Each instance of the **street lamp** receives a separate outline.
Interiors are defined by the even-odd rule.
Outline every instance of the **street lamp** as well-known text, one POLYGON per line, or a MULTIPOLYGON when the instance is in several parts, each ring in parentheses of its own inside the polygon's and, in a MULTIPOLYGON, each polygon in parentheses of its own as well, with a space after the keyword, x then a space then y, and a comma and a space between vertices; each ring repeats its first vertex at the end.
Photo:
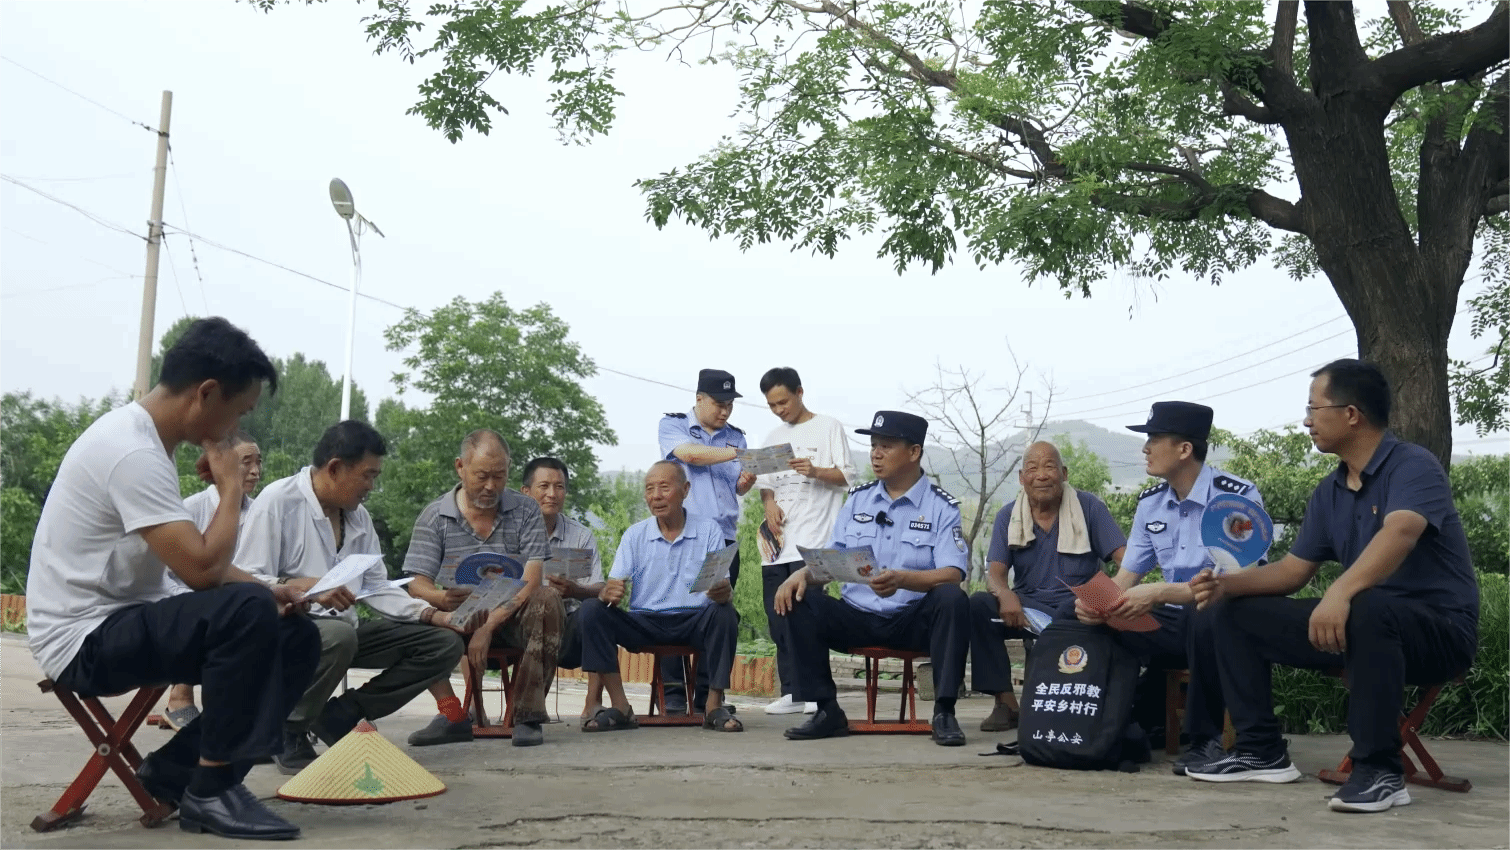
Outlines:
POLYGON ((329 188, 330 197, 336 212, 346 223, 353 262, 353 276, 350 290, 346 353, 342 392, 340 419, 344 421, 350 418, 350 410, 357 296, 361 279, 360 239, 365 227, 369 227, 381 237, 385 237, 379 227, 356 211, 352 195, 346 184, 341 179, 332 179, 329 188))

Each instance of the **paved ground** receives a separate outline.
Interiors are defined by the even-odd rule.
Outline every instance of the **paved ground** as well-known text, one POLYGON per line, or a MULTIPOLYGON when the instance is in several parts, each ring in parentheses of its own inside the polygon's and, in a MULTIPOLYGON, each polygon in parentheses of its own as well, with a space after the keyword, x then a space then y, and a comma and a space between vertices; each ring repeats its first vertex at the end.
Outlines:
MULTIPOLYGON (((1160 761, 1135 774, 1055 771, 1022 766, 1017 759, 978 756, 1004 737, 974 731, 990 705, 981 697, 959 703, 970 743, 964 748, 941 749, 925 737, 869 736, 805 743, 785 741, 779 732, 797 719, 764 716, 755 701, 737 700, 748 731, 728 735, 694 728, 653 728, 587 736, 571 725, 550 724, 545 746, 524 750, 498 740, 407 751, 450 786, 438 798, 380 806, 326 807, 272 801, 271 805, 304 828, 303 846, 355 848, 626 847, 865 847, 908 848, 995 847, 1506 847, 1510 818, 1510 769, 1504 744, 1433 741, 1433 750, 1452 772, 1471 778, 1475 786, 1468 796, 1412 787, 1415 804, 1380 815, 1341 815, 1324 807, 1332 788, 1315 781, 1315 770, 1334 765, 1347 743, 1336 735, 1293 738, 1292 756, 1308 777, 1292 785, 1210 785, 1172 776, 1160 761)), ((235 844, 180 832, 173 821, 152 831, 135 824, 136 807, 111 775, 97 791, 82 822, 52 834, 36 834, 27 827, 32 817, 52 804, 90 752, 54 699, 35 690, 40 674, 17 636, 6 634, 0 644, 3 697, 0 846, 72 849, 76 847, 171 848, 235 844)), ((424 699, 378 726, 398 744, 432 712, 424 699)), ((271 799, 284 778, 270 767, 258 767, 247 780, 254 793, 271 799)), ((571 718, 581 709, 581 687, 568 684, 559 697, 561 714, 571 718)), ((146 728, 136 740, 149 749, 169 733, 146 728)), ((845 697, 850 715, 864 711, 859 698, 845 697)))

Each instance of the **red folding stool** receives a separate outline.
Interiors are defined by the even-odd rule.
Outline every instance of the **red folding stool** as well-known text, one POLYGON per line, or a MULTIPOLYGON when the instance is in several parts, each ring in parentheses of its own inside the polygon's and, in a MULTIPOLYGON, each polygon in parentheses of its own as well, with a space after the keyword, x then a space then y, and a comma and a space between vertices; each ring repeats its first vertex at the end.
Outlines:
POLYGON ((45 678, 37 684, 43 693, 53 693, 93 745, 94 753, 53 807, 35 818, 30 825, 35 831, 45 832, 78 818, 84 811, 86 801, 103 777, 107 768, 115 772, 145 814, 138 820, 146 827, 156 826, 172 814, 174 807, 156 800, 144 789, 135 772, 142 762, 142 758, 130 741, 167 689, 167 685, 141 687, 117 720, 96 697, 83 698, 45 678))

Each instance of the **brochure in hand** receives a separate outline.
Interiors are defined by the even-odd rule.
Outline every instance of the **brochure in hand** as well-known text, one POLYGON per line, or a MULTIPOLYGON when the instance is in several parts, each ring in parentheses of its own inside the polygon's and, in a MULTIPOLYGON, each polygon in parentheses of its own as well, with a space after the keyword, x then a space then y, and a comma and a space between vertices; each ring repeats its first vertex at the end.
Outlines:
POLYGON ((601 580, 601 576, 593 576, 593 550, 582 548, 553 548, 550 559, 544 562, 544 574, 561 576, 571 581, 581 584, 601 580))
POLYGON ((842 549, 809 549, 799 546, 798 550, 807 568, 812 576, 823 581, 836 581, 868 585, 873 577, 882 570, 877 564, 872 548, 868 546, 842 549))
POLYGON ((788 464, 795 457, 791 443, 786 443, 775 446, 751 449, 736 449, 736 456, 745 471, 758 475, 791 470, 788 464))
POLYGON ((706 554, 701 570, 687 588, 689 593, 705 593, 716 584, 728 578, 733 560, 738 551, 738 542, 706 554))

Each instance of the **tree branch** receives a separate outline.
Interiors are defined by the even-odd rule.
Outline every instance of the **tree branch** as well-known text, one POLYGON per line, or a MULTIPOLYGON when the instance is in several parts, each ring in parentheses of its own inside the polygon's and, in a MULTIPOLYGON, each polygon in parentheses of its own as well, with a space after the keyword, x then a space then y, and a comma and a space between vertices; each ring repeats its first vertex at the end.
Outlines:
POLYGON ((1253 189, 1246 198, 1248 210, 1256 218, 1277 229, 1308 235, 1299 206, 1290 202, 1272 195, 1261 189, 1253 189))
POLYGON ((1270 108, 1254 103, 1249 97, 1225 80, 1219 80, 1218 83, 1223 96, 1223 115, 1243 117, 1257 124, 1277 124, 1279 120, 1270 108))
POLYGON ((1292 79, 1294 75, 1293 60, 1294 43, 1298 27, 1298 0, 1281 0, 1277 8, 1274 32, 1269 50, 1274 70, 1292 79))
POLYGON ((1336 93, 1348 87, 1358 69, 1367 66, 1368 57, 1359 39, 1352 3, 1323 0, 1310 0, 1305 4, 1310 44, 1310 61, 1309 74, 1312 90, 1318 97, 1336 93))
MULTIPOLYGON (((1510 58, 1510 4, 1499 2, 1490 16, 1481 24, 1468 30, 1437 35, 1412 43, 1383 56, 1371 63, 1371 70, 1388 103, 1392 104, 1404 92, 1431 82, 1443 83, 1472 77, 1510 58)), ((1391 16, 1396 19, 1397 28, 1402 25, 1391 3, 1391 16)), ((1412 15, 1409 26, 1415 26, 1412 15)))

